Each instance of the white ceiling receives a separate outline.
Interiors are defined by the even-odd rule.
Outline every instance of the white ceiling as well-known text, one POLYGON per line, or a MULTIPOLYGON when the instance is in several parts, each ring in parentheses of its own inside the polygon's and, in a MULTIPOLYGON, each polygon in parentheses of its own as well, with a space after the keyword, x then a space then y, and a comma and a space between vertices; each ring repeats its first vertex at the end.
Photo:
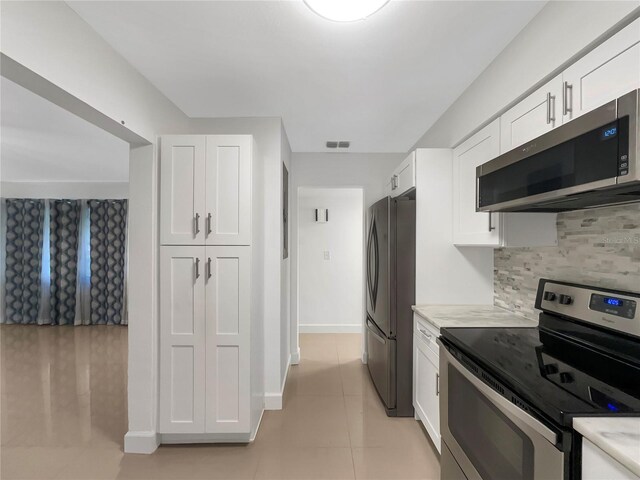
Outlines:
POLYGON ((129 147, 127 143, 3 77, 0 80, 0 125, 1 129, 0 154, 0 165, 1 181, 8 182, 128 182, 129 147))
POLYGON ((351 152, 405 152, 418 139, 546 3, 538 1, 392 1, 373 16, 361 22, 347 23, 330 22, 312 13, 301 1, 235 1, 192 2, 150 1, 73 1, 68 4, 138 70, 190 117, 282 116, 294 152, 323 152, 326 140, 351 140, 351 152))

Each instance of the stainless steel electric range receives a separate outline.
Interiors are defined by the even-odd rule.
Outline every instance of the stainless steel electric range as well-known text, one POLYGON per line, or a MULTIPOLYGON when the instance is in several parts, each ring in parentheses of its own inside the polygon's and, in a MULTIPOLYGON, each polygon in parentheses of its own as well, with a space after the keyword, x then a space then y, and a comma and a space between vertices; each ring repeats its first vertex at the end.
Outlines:
POLYGON ((580 479, 582 437, 572 429, 572 418, 580 416, 640 416, 640 294, 605 289, 542 279, 539 284, 535 308, 541 310, 538 328, 446 328, 442 330, 440 363, 441 395, 440 399, 442 444, 441 478, 448 480, 466 479, 501 480, 580 479))

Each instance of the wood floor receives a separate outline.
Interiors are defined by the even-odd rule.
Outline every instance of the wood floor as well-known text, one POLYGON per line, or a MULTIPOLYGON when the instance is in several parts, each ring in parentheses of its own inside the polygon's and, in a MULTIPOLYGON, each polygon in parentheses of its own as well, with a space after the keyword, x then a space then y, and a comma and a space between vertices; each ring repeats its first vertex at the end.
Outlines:
POLYGON ((290 369, 286 386, 283 411, 266 411, 256 441, 249 445, 162 446, 152 455, 125 455, 122 451, 123 437, 127 429, 126 381, 127 330, 123 327, 47 327, 2 325, 1 330, 1 453, 0 479, 11 479, 276 479, 439 479, 439 458, 417 421, 411 418, 387 418, 360 358, 360 336, 352 334, 301 334, 301 364, 290 369))

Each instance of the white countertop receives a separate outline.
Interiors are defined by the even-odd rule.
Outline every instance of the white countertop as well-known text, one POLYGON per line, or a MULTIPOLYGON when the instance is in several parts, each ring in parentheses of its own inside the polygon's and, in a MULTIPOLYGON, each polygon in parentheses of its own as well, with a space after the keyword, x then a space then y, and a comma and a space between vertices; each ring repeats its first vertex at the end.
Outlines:
POLYGON ((640 417, 581 417, 573 419, 573 427, 582 435, 636 475, 640 476, 640 417))
POLYGON ((437 328, 456 327, 536 327, 538 322, 529 319, 502 308, 490 305, 417 305, 412 307, 415 313, 429 322, 437 328))

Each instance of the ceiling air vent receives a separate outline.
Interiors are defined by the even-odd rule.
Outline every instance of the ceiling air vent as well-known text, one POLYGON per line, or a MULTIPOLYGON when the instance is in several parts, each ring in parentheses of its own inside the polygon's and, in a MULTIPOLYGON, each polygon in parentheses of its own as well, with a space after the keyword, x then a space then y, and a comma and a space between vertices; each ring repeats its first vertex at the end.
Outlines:
POLYGON ((326 147, 329 148, 333 149, 338 148, 345 148, 345 149, 350 147, 350 142, 348 141, 327 141, 326 143, 326 147))

